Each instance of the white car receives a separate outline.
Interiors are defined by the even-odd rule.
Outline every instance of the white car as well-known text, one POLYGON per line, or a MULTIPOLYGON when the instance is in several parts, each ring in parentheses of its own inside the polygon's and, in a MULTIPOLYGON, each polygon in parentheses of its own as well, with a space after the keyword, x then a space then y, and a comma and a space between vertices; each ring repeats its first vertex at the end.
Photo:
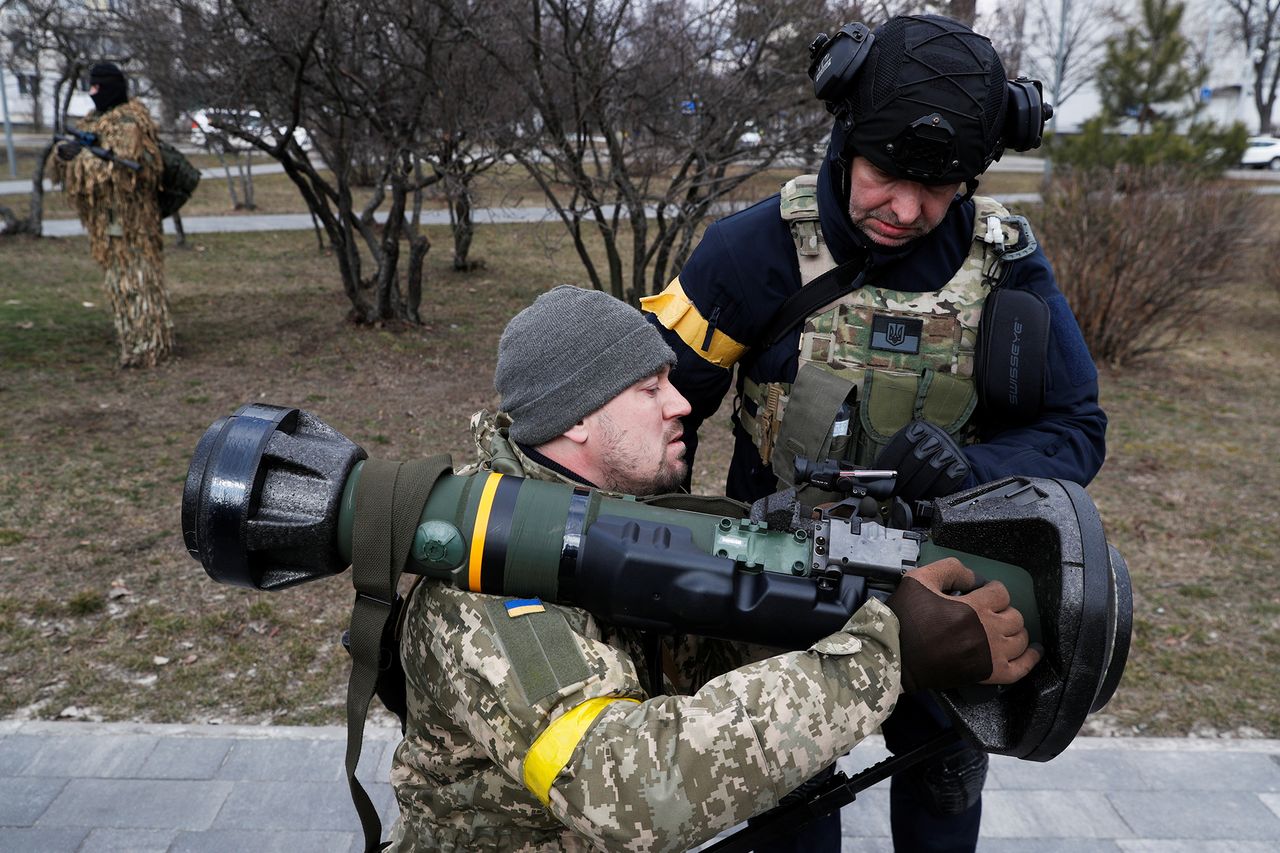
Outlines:
MULTIPOLYGON (((252 148, 249 143, 231 134, 220 130, 211 124, 211 120, 221 120, 228 124, 241 127, 252 134, 261 134, 263 127, 263 122, 259 113, 255 110, 239 112, 228 110, 197 110, 191 114, 190 140, 192 144, 203 147, 218 144, 224 149, 246 150, 252 148)), ((304 128, 299 127, 294 130, 294 138, 303 150, 309 150, 312 146, 311 138, 304 128)), ((263 135, 264 140, 271 144, 275 136, 269 131, 263 135)))
POLYGON ((1257 136, 1248 138, 1248 143, 1241 159, 1241 166, 1249 168, 1267 168, 1275 172, 1280 172, 1280 138, 1272 136, 1257 136))

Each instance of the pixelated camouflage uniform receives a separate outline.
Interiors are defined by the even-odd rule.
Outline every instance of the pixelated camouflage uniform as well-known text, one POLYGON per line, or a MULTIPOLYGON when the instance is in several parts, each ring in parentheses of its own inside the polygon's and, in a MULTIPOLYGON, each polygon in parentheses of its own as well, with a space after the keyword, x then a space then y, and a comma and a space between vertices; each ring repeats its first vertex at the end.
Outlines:
POLYGON ((102 113, 93 112, 80 122, 79 129, 97 134, 99 146, 142 166, 137 172, 83 150, 70 162, 51 156, 52 179, 63 184, 69 201, 89 235, 93 257, 106 271, 105 285, 112 308, 120 349, 120 363, 125 366, 153 366, 172 351, 174 339, 164 279, 163 258, 163 235, 158 202, 158 189, 163 168, 156 127, 144 105, 131 99, 102 113))
MULTIPOLYGON (((435 581, 422 581, 409 601, 401 642, 408 697, 408 731, 396 754, 391 777, 402 814, 392 832, 391 850, 473 851, 684 850, 766 809, 871 733, 892 708, 900 691, 898 622, 890 610, 872 599, 840 630, 803 651, 791 652, 740 665, 744 648, 702 639, 700 652, 688 637, 664 652, 670 695, 649 697, 636 636, 600 623, 584 610, 547 604, 544 612, 510 618, 503 597, 471 594, 435 581), (549 725, 585 702, 608 702, 575 745, 542 802, 522 781, 530 746, 549 725), (511 647, 523 637, 548 650, 543 670, 523 671, 512 663, 511 647)), ((484 467, 546 479, 565 480, 522 454, 491 418, 472 420, 484 467)))

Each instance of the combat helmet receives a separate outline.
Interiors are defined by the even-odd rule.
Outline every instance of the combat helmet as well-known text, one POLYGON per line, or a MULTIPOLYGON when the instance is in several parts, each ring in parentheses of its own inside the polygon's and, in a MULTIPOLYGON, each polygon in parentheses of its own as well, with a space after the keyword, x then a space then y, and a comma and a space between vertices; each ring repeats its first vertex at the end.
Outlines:
POLYGON ((809 71, 817 95, 836 117, 831 151, 846 164, 855 155, 863 156, 887 174, 932 185, 971 183, 1008 149, 1025 150, 1039 146, 1045 120, 1052 115, 1052 108, 1041 100, 1041 83, 1023 78, 1007 81, 1004 67, 990 40, 957 21, 938 15, 896 16, 872 32, 864 24, 846 24, 832 37, 820 34, 810 47, 812 60, 809 71))

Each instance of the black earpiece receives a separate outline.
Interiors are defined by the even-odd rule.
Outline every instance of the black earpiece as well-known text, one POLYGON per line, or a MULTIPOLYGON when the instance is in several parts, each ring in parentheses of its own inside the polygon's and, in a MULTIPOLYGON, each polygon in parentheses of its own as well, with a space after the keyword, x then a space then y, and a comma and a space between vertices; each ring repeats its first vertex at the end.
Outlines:
POLYGON ((1053 106, 1043 101, 1042 82, 1020 76, 1014 80, 1008 81, 1006 111, 1002 136, 1003 146, 1018 151, 1026 151, 1040 146, 1045 124, 1053 115, 1053 106))
POLYGON ((826 104, 827 110, 838 116, 848 109, 848 95, 853 92, 852 83, 868 55, 875 36, 862 22, 843 25, 833 38, 823 33, 818 35, 809 46, 811 60, 808 73, 814 85, 815 95, 826 104))
MULTIPOLYGON (((852 101, 856 77, 867 58, 876 36, 862 23, 844 24, 835 35, 819 34, 808 47, 811 60, 808 73, 813 82, 815 94, 825 105, 828 111, 851 125, 852 101)), ((1044 102, 1041 82, 1020 76, 1006 84, 1006 113, 998 144, 988 153, 987 163, 999 157, 1005 149, 1024 151, 1036 148, 1041 144, 1044 126, 1053 113, 1052 105, 1044 102)), ((906 153, 899 151, 899 158, 906 153)))

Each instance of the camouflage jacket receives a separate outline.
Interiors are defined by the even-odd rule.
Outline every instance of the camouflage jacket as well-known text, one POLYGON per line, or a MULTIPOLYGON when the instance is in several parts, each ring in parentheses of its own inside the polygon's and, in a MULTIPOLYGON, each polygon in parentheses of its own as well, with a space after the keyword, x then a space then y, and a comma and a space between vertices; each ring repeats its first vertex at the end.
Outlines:
POLYGON ((101 159, 84 149, 68 163, 53 154, 49 161, 51 179, 64 185, 68 201, 75 210, 89 235, 95 260, 104 267, 119 261, 125 253, 140 253, 156 258, 161 257, 163 236, 157 194, 163 168, 156 127, 146 107, 138 100, 130 100, 103 113, 92 112, 79 123, 79 129, 97 134, 99 146, 140 164, 141 168, 136 172, 101 159), (112 244, 110 238, 123 238, 119 244, 112 244))
MULTIPOLYGON (((547 604, 538 612, 512 616, 508 599, 463 592, 434 581, 423 581, 411 595, 400 641, 408 696, 408 732, 396 752, 391 778, 402 814, 392 832, 391 850, 473 851, 684 850, 767 808, 873 731, 892 708, 900 690, 898 624, 892 612, 872 599, 842 629, 807 649, 748 662, 754 650, 733 644, 686 637, 665 640, 662 658, 668 694, 650 697, 636 635, 602 624, 583 610, 547 604), (548 739, 561 741, 549 772, 529 765, 548 751, 548 739)), ((472 420, 483 466, 546 479, 563 479, 523 455, 492 418, 472 420)))

